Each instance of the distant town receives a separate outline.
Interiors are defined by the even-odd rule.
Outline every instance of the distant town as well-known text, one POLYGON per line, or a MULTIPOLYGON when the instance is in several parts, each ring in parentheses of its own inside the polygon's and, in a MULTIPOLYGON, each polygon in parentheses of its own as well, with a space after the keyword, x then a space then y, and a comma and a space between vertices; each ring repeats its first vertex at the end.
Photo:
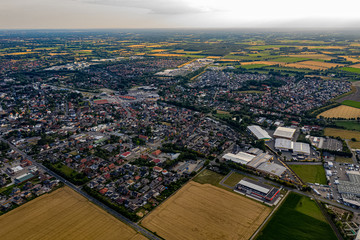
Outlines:
POLYGON ((290 224, 278 239, 286 239, 286 230, 307 231, 300 227, 312 221, 314 229, 309 229, 309 235, 323 237, 303 239, 359 239, 360 217, 360 68, 360 47, 358 38, 351 36, 345 41, 338 35, 333 35, 333 41, 325 41, 322 37, 310 35, 303 36, 242 33, 234 36, 190 33, 182 36, 169 33, 158 33, 158 42, 150 41, 149 33, 113 33, 105 36, 100 33, 87 34, 72 32, 37 33, 34 37, 30 31, 19 39, 20 32, 2 31, 0 38, 0 230, 7 216, 68 188, 115 217, 145 238, 154 239, 212 239, 205 230, 193 231, 189 223, 178 220, 199 216, 199 221, 193 225, 204 230, 205 219, 216 217, 204 215, 195 203, 199 202, 215 212, 229 212, 229 217, 219 215, 219 222, 235 218, 234 226, 244 226, 231 234, 223 228, 213 233, 221 239, 271 239, 278 227, 275 219, 283 219, 293 204, 297 208, 290 209, 301 223, 296 227, 290 224), (232 205, 236 214, 222 208, 232 205), (223 194, 225 203, 214 201, 223 194), (246 223, 237 216, 242 215, 250 220, 246 223), (179 227, 172 231, 169 223, 179 227), (179 218, 171 218, 173 210, 179 218), (160 211, 169 218, 159 216, 160 211))

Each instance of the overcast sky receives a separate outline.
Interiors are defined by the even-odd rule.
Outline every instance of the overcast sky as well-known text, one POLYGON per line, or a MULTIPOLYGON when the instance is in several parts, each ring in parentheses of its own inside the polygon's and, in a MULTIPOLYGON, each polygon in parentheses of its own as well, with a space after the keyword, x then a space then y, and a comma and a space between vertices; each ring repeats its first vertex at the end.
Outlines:
POLYGON ((57 28, 65 29, 72 28, 199 28, 222 27, 226 28, 279 27, 360 27, 360 0, 343 0, 339 1, 329 0, 303 0, 299 1, 285 0, 259 0, 255 1, 245 0, 0 0, 0 29, 23 29, 46 28, 50 29, 57 28))

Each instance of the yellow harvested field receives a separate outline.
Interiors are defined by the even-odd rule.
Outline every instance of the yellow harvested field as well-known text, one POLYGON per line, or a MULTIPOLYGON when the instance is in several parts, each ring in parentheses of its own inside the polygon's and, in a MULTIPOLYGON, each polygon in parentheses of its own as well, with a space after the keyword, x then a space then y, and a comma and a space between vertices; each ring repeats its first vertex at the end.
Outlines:
POLYGON ((344 64, 330 63, 325 62, 309 61, 303 61, 305 62, 290 63, 285 65, 285 67, 302 68, 310 69, 315 70, 325 70, 334 67, 340 66, 344 66, 344 64))
POLYGON ((305 58, 317 59, 324 60, 330 60, 335 58, 324 54, 315 54, 311 53, 309 54, 300 54, 288 55, 288 57, 292 57, 305 58))
POLYGON ((356 68, 360 68, 360 63, 358 64, 357 64, 349 66, 350 67, 356 68))
POLYGON ((0 54, 0 56, 7 56, 5 55, 9 56, 11 56, 24 55, 31 54, 40 53, 38 52, 26 51, 28 52, 22 52, 8 53, 4 53, 0 54))
POLYGON ((69 188, 65 187, 52 193, 44 195, 1 216, 0 217, 0 239, 30 239, 43 240, 47 239, 51 240, 56 239, 111 239, 123 239, 142 240, 146 238, 95 205, 91 203, 86 199, 69 188))
POLYGON ((202 184, 194 182, 188 182, 182 189, 152 212, 151 214, 145 217, 141 224, 152 231, 153 231, 165 239, 179 240, 192 239, 196 240, 205 239, 203 240, 219 239, 223 240, 230 239, 244 240, 249 239, 256 230, 269 214, 272 209, 267 206, 238 194, 227 191, 208 184, 202 184))
POLYGON ((325 118, 343 118, 348 119, 360 117, 360 109, 348 106, 342 105, 337 107, 336 107, 323 112, 316 117, 319 118, 321 116, 325 118))
POLYGON ((160 53, 156 53, 154 54, 149 54, 149 56, 153 56, 164 57, 173 57, 184 56, 186 55, 180 54, 167 54, 163 53, 165 54, 160 53))
POLYGON ((349 139, 353 138, 358 139, 360 136, 360 131, 354 131, 341 129, 331 128, 325 128, 324 130, 324 134, 325 136, 340 137, 343 139, 349 139))
POLYGON ((359 58, 358 60, 355 56, 340 56, 346 59, 348 61, 354 62, 355 63, 359 63, 360 62, 359 58))
POLYGON ((166 49, 153 49, 155 50, 151 50, 151 52, 164 52, 168 50, 166 49))
POLYGON ((309 49, 344 49, 347 47, 343 46, 305 46, 309 49))
POLYGON ((127 47, 134 48, 142 48, 147 46, 143 44, 138 44, 140 45, 130 45, 127 47))
POLYGON ((208 56, 205 58, 212 59, 220 59, 222 57, 216 56, 208 56))
MULTIPOLYGON (((360 142, 359 141, 353 142, 354 141, 349 141, 349 144, 352 149, 360 149, 360 142)), ((360 140, 360 136, 357 138, 355 139, 360 140)))
POLYGON ((267 61, 254 61, 252 62, 241 62, 241 65, 250 65, 259 64, 270 65, 268 66, 275 65, 279 65, 284 64, 283 62, 279 62, 267 61))

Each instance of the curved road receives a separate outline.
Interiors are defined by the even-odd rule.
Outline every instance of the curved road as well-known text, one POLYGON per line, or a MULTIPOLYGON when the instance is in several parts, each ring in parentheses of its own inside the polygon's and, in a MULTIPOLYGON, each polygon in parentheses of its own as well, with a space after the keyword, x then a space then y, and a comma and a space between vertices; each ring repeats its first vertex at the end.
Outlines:
POLYGON ((1 138, 0 139, 1 141, 7 142, 12 149, 20 154, 25 158, 33 162, 33 165, 45 171, 51 175, 55 177, 61 181, 66 185, 89 200, 90 201, 99 206, 112 215, 121 221, 127 224, 148 238, 154 240, 160 240, 162 239, 156 236, 152 233, 135 223, 130 220, 117 212, 96 199, 85 192, 79 187, 73 184, 41 164, 33 160, 31 156, 28 155, 22 151, 6 140, 1 138))

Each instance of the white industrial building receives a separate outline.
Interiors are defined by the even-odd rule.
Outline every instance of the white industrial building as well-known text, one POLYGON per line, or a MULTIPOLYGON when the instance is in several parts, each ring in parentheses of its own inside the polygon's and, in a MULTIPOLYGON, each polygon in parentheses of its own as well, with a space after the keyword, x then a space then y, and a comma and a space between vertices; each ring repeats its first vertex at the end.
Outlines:
POLYGON ((275 130, 274 135, 274 137, 277 138, 283 138, 291 140, 293 137, 296 131, 296 129, 292 128, 283 127, 279 127, 275 130))
POLYGON ((286 151, 289 151, 293 149, 293 142, 290 140, 282 138, 277 138, 275 141, 275 149, 286 151))
POLYGON ((244 164, 245 165, 255 158, 257 156, 243 152, 240 152, 236 154, 228 153, 223 156, 223 160, 224 159, 228 161, 232 161, 236 163, 244 164))
POLYGON ((300 155, 304 155, 309 156, 310 154, 310 145, 306 143, 298 142, 294 142, 287 139, 281 138, 277 138, 275 141, 275 149, 283 151, 288 151, 292 150, 294 154, 300 155))
POLYGON ((286 168, 280 165, 273 162, 265 162, 261 164, 257 167, 257 170, 259 170, 269 174, 275 175, 279 177, 280 177, 285 173, 286 169, 286 168))
POLYGON ((270 135, 266 132, 268 131, 263 130, 260 126, 254 125, 250 126, 248 126, 247 129, 249 132, 259 140, 261 139, 265 141, 268 141, 272 139, 270 135))
POLYGON ((310 155, 310 145, 306 143, 298 142, 293 142, 293 152, 294 154, 303 155, 308 155, 306 156, 310 155))

